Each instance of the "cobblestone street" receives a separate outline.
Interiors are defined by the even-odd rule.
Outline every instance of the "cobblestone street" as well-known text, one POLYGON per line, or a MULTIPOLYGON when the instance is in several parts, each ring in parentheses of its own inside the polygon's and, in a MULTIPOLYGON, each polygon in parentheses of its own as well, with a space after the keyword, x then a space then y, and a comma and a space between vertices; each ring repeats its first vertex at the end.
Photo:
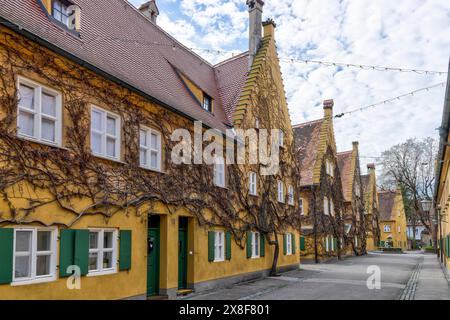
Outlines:
POLYGON ((435 255, 417 253, 395 254, 387 254, 371 253, 367 256, 347 258, 339 262, 333 262, 315 265, 311 264, 302 264, 300 269, 282 274, 280 277, 274 277, 242 283, 228 288, 186 297, 186 299, 201 300, 341 300, 450 300, 450 289, 447 281, 435 255), (370 290, 367 286, 367 280, 370 275, 367 271, 369 266, 379 266, 381 273, 381 288, 370 290))

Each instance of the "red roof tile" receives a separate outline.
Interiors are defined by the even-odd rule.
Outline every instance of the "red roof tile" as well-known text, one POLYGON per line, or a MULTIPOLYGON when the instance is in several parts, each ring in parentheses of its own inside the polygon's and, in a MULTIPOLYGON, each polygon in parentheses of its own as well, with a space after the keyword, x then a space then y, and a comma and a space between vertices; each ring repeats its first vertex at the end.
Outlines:
POLYGON ((79 38, 53 23, 47 16, 37 0, 0 0, 0 16, 60 48, 72 54, 107 73, 195 119, 200 120, 212 127, 222 130, 226 129, 230 122, 225 110, 229 113, 233 109, 232 105, 242 82, 244 57, 232 60, 216 68, 185 47, 145 17, 131 4, 123 0, 72 0, 81 7, 81 30, 79 38), (215 100, 215 113, 211 114, 203 109, 189 94, 174 69, 178 69, 215 100), (228 75, 226 81, 222 73, 228 75))
POLYGON ((235 110, 236 105, 239 99, 247 78, 248 72, 248 64, 249 54, 247 52, 227 60, 216 65, 214 67, 219 94, 223 108, 224 108, 228 120, 231 124, 233 122, 232 118, 235 110))
POLYGON ((394 214, 393 210, 395 202, 396 192, 392 191, 384 191, 378 193, 379 201, 379 207, 380 221, 390 221, 395 220, 394 214))
POLYGON ((352 151, 348 151, 346 152, 338 153, 337 155, 337 159, 340 175, 341 176, 342 188, 344 196, 345 201, 351 201, 351 184, 352 174, 351 169, 352 155, 352 151))
POLYGON ((297 150, 301 168, 300 169, 301 178, 300 183, 301 186, 308 186, 313 184, 313 180, 314 168, 317 161, 318 149, 320 141, 320 135, 323 122, 323 119, 318 120, 293 126, 293 130, 296 148, 297 150))

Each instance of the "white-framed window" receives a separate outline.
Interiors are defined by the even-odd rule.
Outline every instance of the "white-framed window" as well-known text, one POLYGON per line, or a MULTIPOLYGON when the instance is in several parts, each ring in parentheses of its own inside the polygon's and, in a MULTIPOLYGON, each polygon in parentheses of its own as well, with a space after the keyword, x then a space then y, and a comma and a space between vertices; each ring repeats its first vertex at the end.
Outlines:
POLYGON ((213 100, 210 96, 205 93, 204 94, 203 105, 203 109, 208 110, 206 111, 212 112, 213 110, 213 100))
POLYGON ((89 232, 89 268, 88 275, 95 275, 108 274, 117 272, 117 230, 111 229, 91 229, 89 232))
POLYGON ((225 188, 226 184, 225 173, 225 162, 223 157, 217 157, 215 158, 214 171, 214 185, 220 187, 225 188))
POLYGON ((358 247, 358 238, 359 237, 355 236, 355 247, 358 247))
POLYGON ((278 202, 283 203, 285 202, 284 189, 284 185, 282 181, 278 181, 277 187, 278 189, 278 202))
POLYGON ((390 225, 384 225, 384 232, 390 232, 391 230, 390 225))
POLYGON ((292 249, 292 234, 288 233, 287 235, 286 233, 286 255, 291 255, 293 254, 292 249))
POLYGON ((332 176, 330 177, 334 177, 334 167, 333 163, 330 160, 326 160, 326 171, 327 175, 332 176))
POLYGON ((330 199, 330 211, 332 216, 336 215, 335 214, 335 211, 333 199, 330 199))
POLYGON ((349 234, 350 231, 352 227, 352 224, 345 224, 345 233, 348 234, 349 234))
POLYGON ((300 198, 299 201, 299 207, 300 215, 304 215, 305 213, 304 214, 304 209, 303 198, 300 198))
POLYGON ((62 134, 62 96, 59 92, 43 86, 33 81, 20 77, 18 79, 18 106, 17 125, 18 129, 17 132, 18 136, 23 138, 57 146, 61 146, 62 134))
POLYGON ((70 28, 74 25, 73 21, 70 20, 73 19, 73 12, 69 11, 69 6, 72 5, 68 2, 59 0, 53 0, 52 13, 53 18, 62 23, 66 26, 70 28))
POLYGON ((329 237, 331 246, 331 251, 335 251, 335 246, 334 248, 335 243, 333 237, 329 236, 331 237, 329 237))
POLYGON ((255 129, 259 129, 260 127, 260 121, 258 117, 256 117, 255 120, 255 129))
POLYGON ((293 186, 289 185, 288 188, 288 204, 292 206, 294 206, 295 205, 294 200, 294 190, 293 186))
POLYGON ((145 127, 140 127, 140 163, 141 167, 157 171, 161 171, 162 156, 162 152, 161 135, 158 131, 145 127))
POLYGON ((284 147, 284 131, 280 129, 278 133, 279 133, 278 139, 279 143, 280 148, 281 147, 284 147))
POLYGON ((216 230, 214 240, 215 238, 214 245, 214 261, 217 262, 221 262, 225 260, 224 258, 225 254, 225 233, 222 231, 217 231, 216 230))
POLYGON ((120 159, 121 130, 120 117, 117 115, 95 106, 92 106, 91 111, 91 149, 93 154, 99 156, 116 160, 120 159))
POLYGON ((344 243, 344 242, 343 238, 340 238, 340 249, 343 249, 344 243))
POLYGON ((397 230, 398 228, 398 233, 401 233, 401 227, 399 225, 398 227, 397 230))
POLYGON ((325 251, 328 252, 330 251, 329 239, 328 235, 325 239, 325 251))
POLYGON ((251 232, 251 242, 252 254, 252 258, 259 258, 260 256, 260 233, 258 232, 251 232))
POLYGON ((329 215, 329 201, 328 197, 324 197, 324 213, 325 215, 329 215))
POLYGON ((14 229, 14 246, 13 250, 14 254, 13 269, 13 284, 23 284, 52 281, 56 279, 56 259, 57 237, 56 229, 38 228, 14 229))
POLYGON ((257 174, 254 172, 250 172, 249 177, 249 191, 250 195, 256 196, 257 194, 257 174))

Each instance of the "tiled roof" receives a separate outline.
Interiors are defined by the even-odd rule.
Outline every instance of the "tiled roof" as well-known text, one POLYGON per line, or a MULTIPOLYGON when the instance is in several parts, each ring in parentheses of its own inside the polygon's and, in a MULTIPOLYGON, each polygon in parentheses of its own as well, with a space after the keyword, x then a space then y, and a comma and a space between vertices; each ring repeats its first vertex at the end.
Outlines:
POLYGON ((237 102, 238 102, 246 81, 248 72, 248 64, 249 54, 247 52, 220 63, 214 66, 219 94, 223 108, 224 108, 228 120, 231 124, 233 121, 233 115, 237 102))
POLYGON ((368 191, 370 180, 370 175, 368 174, 366 175, 361 175, 361 178, 362 188, 365 195, 369 190, 368 191))
POLYGON ((379 192, 378 196, 379 198, 379 207, 380 221, 390 221, 395 220, 393 209, 394 208, 395 200, 397 193, 393 191, 382 191, 384 192, 379 192))
POLYGON ((301 176, 300 185, 305 186, 312 185, 313 183, 314 168, 316 164, 320 140, 320 135, 322 126, 324 119, 318 120, 293 126, 293 130, 296 148, 297 150, 301 168, 301 176))
POLYGON ((244 69, 245 55, 214 68, 212 65, 185 47, 145 17, 133 6, 125 0, 72 0, 81 7, 81 26, 80 37, 75 36, 57 25, 50 20, 38 0, 0 0, 0 16, 18 25, 22 28, 122 81, 193 118, 202 121, 212 127, 223 131, 230 124, 229 115, 245 74, 244 69), (214 114, 205 111, 188 92, 174 69, 178 70, 215 100, 214 114))
POLYGON ((337 160, 342 184, 342 188, 344 196, 345 201, 351 201, 352 189, 351 191, 353 173, 351 172, 352 162, 352 151, 346 151, 348 152, 337 153, 337 160))

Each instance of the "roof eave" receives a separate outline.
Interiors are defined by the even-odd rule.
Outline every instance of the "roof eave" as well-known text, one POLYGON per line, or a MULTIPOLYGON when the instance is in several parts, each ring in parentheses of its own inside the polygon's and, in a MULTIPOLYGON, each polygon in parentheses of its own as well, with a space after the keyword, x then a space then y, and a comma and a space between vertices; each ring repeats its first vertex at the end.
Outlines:
MULTIPOLYGON (((434 198, 435 202, 437 202, 439 191, 439 186, 442 173, 442 164, 445 156, 445 152, 447 147, 447 137, 445 140, 440 137, 439 149, 438 158, 438 163, 437 174, 435 183, 434 198)), ((449 69, 444 105, 441 128, 445 128, 447 131, 447 136, 449 132, 450 114, 450 61, 449 63, 449 69)))

